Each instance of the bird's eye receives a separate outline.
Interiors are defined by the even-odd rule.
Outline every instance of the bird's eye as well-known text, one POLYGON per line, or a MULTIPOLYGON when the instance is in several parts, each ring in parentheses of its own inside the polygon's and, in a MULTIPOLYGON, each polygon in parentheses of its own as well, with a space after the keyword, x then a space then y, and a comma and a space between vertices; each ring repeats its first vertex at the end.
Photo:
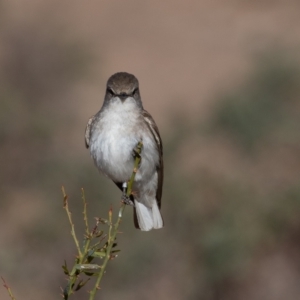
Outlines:
POLYGON ((108 87, 106 91, 108 94, 113 95, 114 95, 114 93, 112 89, 108 87))
POLYGON ((138 90, 138 88, 134 89, 134 91, 132 93, 133 97, 134 96, 137 94, 138 90))

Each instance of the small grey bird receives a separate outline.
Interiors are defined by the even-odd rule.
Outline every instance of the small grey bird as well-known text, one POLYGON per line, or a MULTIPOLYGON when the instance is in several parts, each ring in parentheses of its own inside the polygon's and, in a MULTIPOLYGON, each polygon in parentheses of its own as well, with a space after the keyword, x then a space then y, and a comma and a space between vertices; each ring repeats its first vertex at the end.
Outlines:
POLYGON ((135 227, 147 232, 152 229, 158 229, 163 227, 163 220, 160 212, 163 180, 163 154, 161 138, 156 124, 152 117, 143 107, 139 90, 139 84, 137 78, 133 75, 124 72, 120 72, 113 75, 109 78, 103 105, 99 112, 89 119, 86 129, 85 135, 86 147, 90 149, 90 152, 95 164, 99 170, 107 176, 122 190, 123 190, 133 171, 134 163, 134 149, 141 140, 144 145, 141 154, 141 163, 137 172, 133 186, 133 194, 131 198, 134 204, 134 221, 135 227))

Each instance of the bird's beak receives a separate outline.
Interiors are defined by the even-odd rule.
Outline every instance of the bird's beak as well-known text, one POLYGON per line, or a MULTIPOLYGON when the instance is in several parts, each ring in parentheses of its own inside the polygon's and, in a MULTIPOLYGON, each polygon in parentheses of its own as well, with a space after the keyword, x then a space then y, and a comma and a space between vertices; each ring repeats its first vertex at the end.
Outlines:
POLYGON ((128 97, 128 95, 124 93, 123 93, 118 96, 121 100, 123 103, 128 97))

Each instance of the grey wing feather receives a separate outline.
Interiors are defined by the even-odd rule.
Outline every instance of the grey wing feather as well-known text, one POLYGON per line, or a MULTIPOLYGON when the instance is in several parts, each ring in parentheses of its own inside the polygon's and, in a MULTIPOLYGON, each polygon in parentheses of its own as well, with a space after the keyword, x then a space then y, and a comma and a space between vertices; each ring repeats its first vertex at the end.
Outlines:
POLYGON ((86 148, 89 148, 90 137, 91 131, 91 126, 94 119, 94 116, 92 116, 88 121, 85 132, 85 142, 86 148))
POLYGON ((163 149, 162 142, 157 125, 151 115, 145 110, 143 110, 143 116, 146 123, 154 138, 155 139, 159 154, 159 165, 157 166, 158 180, 158 185, 156 194, 156 198, 158 203, 159 208, 161 207, 161 203, 162 191, 164 170, 163 161, 163 149))

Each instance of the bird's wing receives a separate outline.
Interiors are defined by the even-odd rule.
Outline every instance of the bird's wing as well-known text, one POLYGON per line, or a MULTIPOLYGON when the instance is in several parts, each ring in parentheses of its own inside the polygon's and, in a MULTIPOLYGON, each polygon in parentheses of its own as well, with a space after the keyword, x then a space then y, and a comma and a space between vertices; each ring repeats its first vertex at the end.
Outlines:
POLYGON ((86 148, 89 148, 90 137, 91 131, 91 126, 95 116, 92 116, 88 121, 85 132, 85 142, 86 148))
POLYGON ((143 110, 143 116, 146 123, 149 129, 153 136, 157 146, 157 149, 159 153, 159 164, 156 169, 158 174, 158 184, 156 194, 156 198, 158 203, 159 209, 161 206, 162 188, 163 184, 163 174, 164 170, 163 163, 163 149, 162 142, 157 125, 151 115, 145 110, 143 110))

